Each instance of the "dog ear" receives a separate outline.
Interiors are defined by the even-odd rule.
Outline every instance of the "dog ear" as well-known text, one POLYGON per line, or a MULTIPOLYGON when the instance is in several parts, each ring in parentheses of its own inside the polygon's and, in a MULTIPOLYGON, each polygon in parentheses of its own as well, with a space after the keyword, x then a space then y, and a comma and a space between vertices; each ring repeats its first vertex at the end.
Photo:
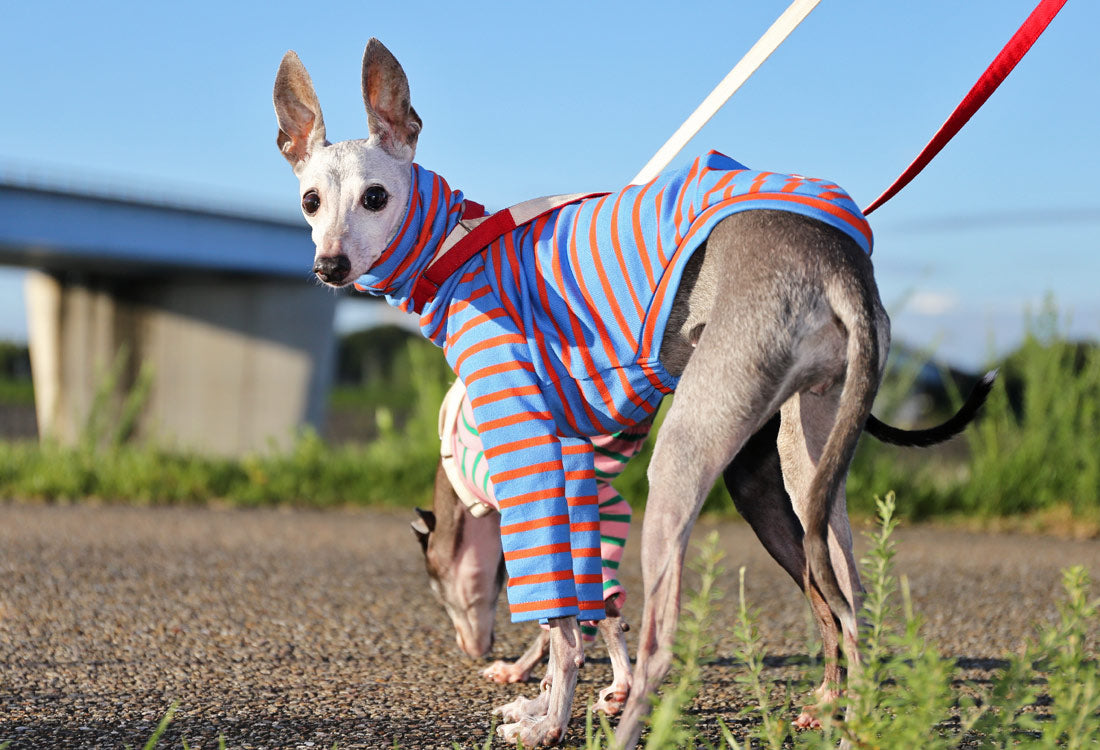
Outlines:
POLYGON ((297 174, 312 155, 315 149, 326 144, 325 127, 319 102, 309 75, 295 52, 289 50, 282 59, 275 82, 273 99, 279 127, 277 142, 280 151, 291 164, 297 174))
POLYGON ((415 508, 419 518, 410 524, 422 548, 426 553, 429 537, 435 526, 435 517, 433 512, 415 508))
POLYGON ((422 121, 410 104, 410 92, 407 78, 401 66, 391 52, 377 38, 370 38, 364 52, 362 74, 362 89, 370 133, 387 153, 400 160, 412 162, 419 134, 422 128, 422 121))
POLYGON ((415 509, 420 521, 424 523, 429 531, 434 531, 436 527, 436 517, 433 511, 425 510, 418 507, 415 509))

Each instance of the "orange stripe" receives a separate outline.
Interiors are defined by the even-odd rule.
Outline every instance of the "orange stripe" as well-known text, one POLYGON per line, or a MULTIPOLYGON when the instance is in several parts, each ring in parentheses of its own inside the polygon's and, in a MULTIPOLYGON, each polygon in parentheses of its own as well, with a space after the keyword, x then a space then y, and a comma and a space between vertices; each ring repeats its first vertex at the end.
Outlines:
MULTIPOLYGON (((508 587, 550 582, 568 580, 573 579, 573 575, 572 570, 565 570, 550 573, 534 574, 509 578, 508 587)), ((602 582, 602 576, 601 576, 598 582, 602 582)), ((586 582, 591 583, 594 581, 587 581, 586 582)))
POLYGON ((412 201, 407 209, 405 221, 402 227, 388 246, 389 251, 375 263, 385 262, 396 248, 399 246, 406 232, 410 227, 416 214, 416 210, 420 203, 420 199, 418 187, 419 178, 417 169, 412 172, 412 183, 411 187, 412 201))
MULTIPOLYGON (((611 218, 610 227, 612 246, 624 280, 629 280, 631 276, 624 256, 619 233, 619 218, 620 206, 626 191, 620 191, 616 199, 611 218)), ((635 312, 639 320, 644 319, 644 311, 633 284, 628 284, 630 295, 635 308, 635 312)), ((605 281, 605 291, 607 286, 605 279, 600 279, 605 281)), ((636 348, 636 341, 633 348, 636 348)), ((614 298, 609 294, 609 298, 614 298)))
MULTIPOLYGON (((613 419, 620 422, 627 421, 616 409, 611 394, 586 345, 584 336, 578 320, 574 316, 571 320, 574 335, 572 340, 581 356, 588 375, 613 419)), ((593 314, 593 319, 599 330, 601 339, 606 351, 609 345, 607 332, 602 323, 601 318, 591 300, 581 276, 578 272, 575 276, 582 295, 588 302, 593 314)), ((568 250, 574 269, 581 268, 577 252, 576 236, 579 222, 574 221, 569 235, 568 250)), ((582 399, 582 404, 592 425, 598 430, 602 430, 602 422, 588 404, 587 399, 582 399)), ((565 290, 566 286, 560 268, 555 267, 555 275, 560 289, 565 290)), ((600 198, 589 226, 595 227, 596 212, 606 198, 600 198)), ((614 361, 613 357, 609 356, 610 361, 614 361)))
POLYGON ((522 344, 526 343, 526 339, 522 335, 509 333, 510 334, 503 334, 482 340, 464 349, 461 355, 455 360, 454 369, 459 370, 468 358, 483 351, 510 344, 522 344))
POLYGON ((495 485, 515 479, 545 472, 548 473, 561 471, 561 465, 560 461, 550 461, 525 466, 504 472, 498 473, 492 475, 492 480, 495 485))
POLYGON ((506 388, 491 394, 471 399, 470 403, 475 408, 509 398, 540 394, 540 389, 538 385, 530 385, 526 386, 513 388, 506 388))
MULTIPOLYGON (((509 605, 511 613, 521 613, 523 612, 578 606, 577 597, 568 597, 566 598, 553 599, 521 604, 509 605)), ((598 602, 600 608, 604 606, 603 602, 598 602)))
POLYGON ((652 366, 644 362, 639 362, 640 365, 645 375, 652 385, 653 385, 664 394, 668 394, 673 391, 666 385, 665 385, 652 366))
POLYGON ((589 495, 585 496, 577 496, 569 497, 566 504, 570 507, 583 507, 589 505, 598 503, 598 495, 589 495))
POLYGON ((546 499, 564 497, 564 489, 559 487, 556 487, 530 492, 515 496, 511 498, 498 501, 501 508, 509 508, 546 499))
POLYGON ((472 329, 485 322, 502 317, 506 315, 506 311, 501 308, 495 308, 487 312, 476 316, 468 321, 448 338, 448 347, 451 341, 456 341, 460 339, 472 329))
MULTIPOLYGON (((479 424, 479 431, 483 434, 492 430, 517 424, 533 420, 549 420, 552 418, 550 412, 541 411, 523 411, 479 424)), ((504 365, 494 366, 497 367, 504 367, 504 365)))
POLYGON ((757 193, 761 189, 763 185, 774 173, 770 172, 761 172, 754 180, 751 184, 748 193, 757 193))
MULTIPOLYGON (((565 339, 564 335, 557 323, 556 319, 551 313, 548 298, 548 287, 545 277, 543 268, 539 266, 539 271, 536 275, 536 282, 539 299, 547 318, 552 322, 553 328, 557 333, 559 341, 563 343, 561 356, 564 365, 568 370, 570 359, 570 355, 568 347, 564 345, 565 339)), ((558 403, 564 414, 567 423, 578 429, 576 418, 557 376, 557 372, 552 374, 553 386, 558 397, 558 403)), ((542 362, 547 363, 552 362, 545 337, 546 332, 540 331, 534 337, 542 362)), ((548 215, 535 221, 531 228, 535 243, 554 214, 548 215)), ((538 257, 536 252, 531 261, 538 265, 538 257)))
POLYGON ((586 470, 566 471, 565 476, 566 480, 571 481, 581 481, 586 479, 595 477, 594 469, 584 469, 586 470))
POLYGON ((599 601, 581 602, 577 608, 582 611, 587 611, 604 610, 606 605, 602 600, 597 600, 599 601))
POLYGON ((602 583, 603 579, 602 574, 589 574, 585 575, 577 575, 573 578, 577 584, 585 584, 602 583))
MULTIPOLYGON (((514 234, 510 232, 503 236, 503 241, 494 243, 494 258, 496 265, 496 277, 500 290, 505 289, 504 276, 505 266, 502 256, 507 253, 508 259, 508 265, 512 267, 514 289, 520 288, 517 276, 519 267, 519 261, 515 251, 514 234)), ((510 295, 503 292, 499 295, 502 303, 507 310, 513 321, 520 321, 524 318, 512 300, 510 295)))
POLYGON ((523 522, 500 526, 500 533, 502 536, 529 531, 535 529, 567 525, 569 520, 567 515, 554 516, 541 518, 523 522))
MULTIPOLYGON (((857 215, 844 209, 829 201, 822 200, 813 196, 794 195, 770 192, 736 197, 728 201, 735 203, 759 199, 798 203, 812 207, 824 212, 840 220, 861 234, 865 239, 869 247, 874 239, 868 223, 861 215, 857 215)), ((689 237, 694 233, 689 233, 689 237)))
POLYGON ((501 454, 513 452, 536 446, 550 444, 557 442, 557 437, 548 434, 517 440, 491 448, 485 449, 484 454, 487 458, 491 458, 501 454))
POLYGON ((522 559, 560 553, 570 551, 570 544, 566 542, 547 545, 543 545, 526 549, 507 552, 504 553, 505 560, 509 560, 522 559))
MULTIPOLYGON (((437 211, 438 201, 441 190, 441 186, 447 184, 438 175, 432 181, 432 189, 430 201, 426 208, 427 212, 423 218, 419 234, 416 241, 416 248, 424 248, 431 234, 432 228, 437 211)), ((396 278, 400 278, 417 258, 420 253, 410 252, 395 271, 385 282, 387 286, 396 278)))
MULTIPOLYGON (((592 252, 593 263, 614 317, 632 350, 637 350, 638 342, 623 315, 607 277, 599 253, 592 252)), ((591 378, 613 419, 621 423, 627 421, 618 409, 602 376, 597 373, 575 323, 574 325, 574 339, 580 349, 587 369, 591 378)), ((602 347, 608 361, 616 361, 612 339, 603 321, 603 316, 597 313, 601 309, 595 303, 581 274, 576 273, 577 285, 593 313, 593 319, 598 331, 602 347)), ((622 368, 615 368, 614 372, 628 400, 640 409, 649 409, 649 403, 635 391, 622 368)), ((606 195, 596 203, 589 224, 589 247, 594 250, 598 245, 597 237, 598 213, 605 205, 606 195)), ((581 269, 574 232, 570 237, 569 250, 574 269, 581 269)), ((618 209, 617 203, 613 208, 612 222, 618 209)), ((591 419, 594 425, 600 426, 598 419, 591 419)))
MULTIPOLYGON (((588 522, 570 523, 570 532, 599 531, 599 521, 594 521, 592 522, 588 522)), ((502 534, 504 533, 502 529, 502 534)))
POLYGON ((647 291, 652 292, 656 287, 656 282, 650 256, 646 249, 645 239, 641 224, 640 217, 642 202, 645 194, 654 183, 652 181, 641 189, 635 198, 632 208, 632 226, 634 241, 644 268, 649 286, 647 291))
POLYGON ((657 244, 657 251, 662 272, 667 268, 669 260, 664 251, 664 244, 662 241, 660 227, 660 219, 662 214, 665 195, 664 191, 659 191, 656 196, 656 212, 655 212, 657 228, 656 234, 657 244))
MULTIPOLYGON (((675 237, 675 241, 677 248, 683 239, 679 233, 679 229, 683 222, 683 206, 685 199, 690 200, 689 193, 692 191, 684 190, 679 190, 677 197, 677 202, 674 214, 674 221, 676 229, 675 237)), ((683 183, 685 185, 691 185, 693 179, 699 170, 700 163, 700 159, 697 158, 693 163, 691 168, 683 183)))
MULTIPOLYGON (((607 301, 623 336, 632 351, 637 350, 637 342, 622 313, 602 262, 600 253, 595 251, 598 246, 597 227, 597 215, 607 197, 599 199, 590 222, 589 239, 589 246, 592 250, 592 260, 607 301)), ((578 283, 593 312, 599 310, 590 294, 579 272, 577 277, 578 283)), ((615 232, 615 213, 618 209, 618 200, 613 207, 611 235, 616 254, 619 254, 615 232)), ((608 343, 608 338, 600 320, 600 315, 594 316, 604 335, 604 348, 610 359, 614 362, 608 343)), ((629 282, 629 278, 624 269, 623 277, 633 296, 633 289, 629 282)), ((573 267, 579 271, 580 265, 573 267)))
POLYGON ((793 192, 805 183, 803 179, 791 175, 781 190, 781 192, 788 193, 793 192))
POLYGON ((588 453, 593 451, 591 444, 586 443, 578 444, 574 443, 563 446, 562 451, 563 455, 579 455, 588 453))
POLYGON ((459 278, 458 284, 464 284, 468 283, 472 281, 482 272, 483 268, 476 268, 468 272, 459 278))
POLYGON ((594 547, 590 548, 576 548, 572 549, 571 554, 572 558, 601 557, 601 551, 599 547, 594 547))
MULTIPOLYGON (((450 317, 458 315, 468 307, 475 301, 491 293, 491 288, 487 283, 481 287, 477 288, 463 299, 453 300, 446 310, 446 314, 441 316, 438 321, 431 319, 426 324, 421 322, 421 328, 424 329, 425 325, 430 326, 435 325, 435 327, 427 337, 433 340, 438 337, 442 327, 450 317)), ((442 307, 437 309, 437 313, 441 311, 442 307)))
POLYGON ((523 362, 508 362, 495 365, 489 366, 476 370, 471 373, 464 374, 460 377, 467 386, 480 379, 509 371, 523 370, 534 373, 534 367, 531 363, 523 362))

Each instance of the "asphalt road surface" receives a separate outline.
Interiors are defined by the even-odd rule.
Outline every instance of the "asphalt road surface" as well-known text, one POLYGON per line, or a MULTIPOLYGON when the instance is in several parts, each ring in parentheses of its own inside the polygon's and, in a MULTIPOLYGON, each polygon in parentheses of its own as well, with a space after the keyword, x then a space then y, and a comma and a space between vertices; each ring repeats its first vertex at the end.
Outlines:
MULTIPOLYGON (((538 687, 487 684, 476 673, 481 664, 459 654, 446 616, 430 594, 407 512, 238 510, 0 504, 0 741, 11 740, 11 748, 141 748, 170 704, 179 701, 178 713, 159 747, 214 748, 220 734, 231 748, 393 748, 481 747, 489 733, 491 708, 538 687)), ((1100 543, 1036 537, 979 535, 926 528, 899 529, 897 571, 909 577, 916 607, 927 619, 926 634, 961 663, 968 678, 981 679, 1042 620, 1054 618, 1061 568, 1078 563, 1100 572, 1100 543)), ((737 567, 746 565, 749 603, 763 613, 760 624, 769 661, 767 677, 780 683, 805 668, 811 626, 801 596, 742 523, 701 523, 700 531, 719 527, 727 554, 725 611, 736 613, 737 567)), ((718 661, 706 668, 706 685, 694 709, 708 732, 719 715, 730 721, 746 704, 728 634, 717 633, 718 661)), ((581 737, 584 707, 611 678, 607 657, 594 648, 580 679, 570 739, 581 737)), ((501 605, 494 658, 517 657, 532 634, 531 626, 509 625, 501 605)), ((628 590, 627 616, 638 620, 641 601, 635 538, 623 563, 628 590)))

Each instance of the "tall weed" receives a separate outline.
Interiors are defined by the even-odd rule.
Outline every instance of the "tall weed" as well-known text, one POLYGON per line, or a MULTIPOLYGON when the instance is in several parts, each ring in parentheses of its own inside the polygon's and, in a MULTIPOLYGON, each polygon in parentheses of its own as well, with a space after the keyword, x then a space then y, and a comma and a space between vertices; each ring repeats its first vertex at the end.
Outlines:
POLYGON ((698 557, 688 566, 699 574, 699 583, 684 605, 673 647, 673 666, 670 678, 671 687, 663 689, 648 720, 649 732, 645 746, 646 750, 657 750, 661 748, 689 746, 694 742, 695 732, 686 710, 697 695, 702 683, 702 669, 714 656, 714 649, 710 634, 716 613, 716 604, 723 595, 715 584, 724 572, 720 562, 723 555, 718 548, 718 533, 713 531, 699 546, 698 557))
POLYGON ((1027 337, 1019 352, 1003 365, 1005 387, 993 391, 983 419, 966 433, 971 455, 970 477, 958 493, 962 510, 990 515, 1039 511, 1062 505, 1083 516, 1095 518, 1100 496, 1100 451, 1096 450, 1100 431, 1100 351, 1068 341, 1060 333, 1059 314, 1049 302, 1039 314, 1029 320, 1027 337))
MULTIPOLYGON (((910 519, 957 515, 970 519, 1030 515, 1067 516, 1094 527, 1100 524, 1100 403, 1100 348, 1067 340, 1062 315, 1049 299, 1037 314, 1026 317, 1026 338, 1018 350, 1000 364, 1000 379, 975 423, 969 426, 949 457, 944 450, 914 450, 885 446, 866 436, 861 442, 849 476, 848 493, 852 510, 862 513, 874 512, 867 500, 892 488, 906 500, 897 512, 910 519)), ((889 397, 875 404, 880 417, 890 418, 889 397)), ((954 392, 955 406, 962 404, 962 394, 954 392)), ((950 390, 951 378, 943 377, 950 390)))

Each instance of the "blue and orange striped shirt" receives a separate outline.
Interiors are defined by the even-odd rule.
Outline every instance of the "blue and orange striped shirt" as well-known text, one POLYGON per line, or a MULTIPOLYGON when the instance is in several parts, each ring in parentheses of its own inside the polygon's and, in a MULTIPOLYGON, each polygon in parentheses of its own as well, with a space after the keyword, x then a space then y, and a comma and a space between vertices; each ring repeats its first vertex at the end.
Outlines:
MULTIPOLYGON (((873 237, 864 216, 844 191, 829 181, 752 170, 713 150, 684 168, 663 175, 648 183, 561 207, 497 239, 443 283, 421 312, 421 332, 444 349, 448 362, 466 385, 482 439, 501 515, 513 621, 582 614, 582 620, 602 617, 598 505, 590 437, 619 431, 649 416, 677 383, 658 361, 664 330, 684 266, 720 220, 738 211, 775 208, 810 216, 842 230, 870 253, 873 237)), ((390 303, 409 310, 412 286, 461 215, 463 196, 435 174, 415 164, 407 219, 376 265, 358 281, 359 289, 386 296, 390 303)))

